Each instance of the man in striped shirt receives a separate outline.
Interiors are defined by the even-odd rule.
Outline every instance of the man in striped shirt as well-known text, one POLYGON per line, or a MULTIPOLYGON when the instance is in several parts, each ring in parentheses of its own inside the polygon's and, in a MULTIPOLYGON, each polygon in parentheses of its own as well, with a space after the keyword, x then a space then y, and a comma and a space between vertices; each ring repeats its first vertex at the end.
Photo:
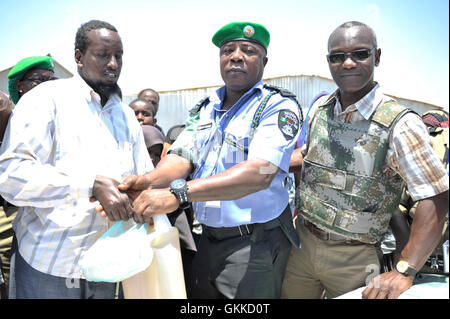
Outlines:
POLYGON ((116 29, 107 22, 92 20, 80 27, 76 35, 75 58, 79 73, 72 78, 45 82, 22 97, 13 111, 0 152, 0 194, 9 202, 20 207, 13 226, 17 240, 15 265, 16 293, 17 298, 114 298, 115 283, 95 283, 86 281, 81 272, 79 262, 84 253, 108 228, 108 221, 127 220, 132 211, 128 197, 117 189, 118 182, 126 175, 146 173, 153 168, 145 146, 142 130, 130 108, 121 102, 121 94, 117 82, 121 71, 123 49, 121 40, 116 29), (109 219, 103 219, 95 210, 96 204, 92 199, 98 199, 109 219))
POLYGON ((445 216, 448 211, 448 177, 439 159, 433 151, 427 131, 419 116, 403 107, 383 94, 378 83, 374 81, 374 68, 379 65, 381 52, 377 45, 375 34, 371 28, 359 22, 349 22, 341 25, 331 34, 328 44, 328 59, 330 71, 338 87, 336 92, 317 101, 310 116, 308 135, 304 148, 293 155, 290 162, 302 166, 300 186, 297 190, 297 210, 300 217, 296 221, 296 228, 302 243, 301 249, 292 248, 284 280, 282 294, 286 298, 320 298, 324 290, 326 298, 333 298, 368 284, 362 295, 363 298, 396 298, 411 286, 415 275, 439 241, 445 216), (378 276, 380 267, 378 253, 379 242, 388 225, 393 211, 397 208, 404 181, 413 199, 419 202, 408 242, 403 250, 396 269, 378 276))

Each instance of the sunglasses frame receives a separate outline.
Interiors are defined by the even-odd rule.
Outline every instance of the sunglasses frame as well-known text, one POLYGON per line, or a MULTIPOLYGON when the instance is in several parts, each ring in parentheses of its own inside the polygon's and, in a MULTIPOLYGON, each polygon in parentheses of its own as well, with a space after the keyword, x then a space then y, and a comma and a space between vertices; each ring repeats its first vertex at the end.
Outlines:
POLYGON ((341 64, 343 63, 350 57, 352 61, 356 62, 360 62, 365 60, 371 56, 376 48, 374 47, 375 48, 367 49, 359 49, 352 51, 348 53, 340 52, 332 53, 327 55, 327 59, 330 64, 341 64), (343 55, 344 59, 340 62, 332 62, 330 58, 331 56, 335 56, 336 55, 343 55), (361 59, 354 55, 359 52, 367 52, 367 57, 361 59))
POLYGON ((40 77, 38 78, 30 78, 32 79, 26 78, 22 79, 21 81, 25 82, 29 82, 36 86, 42 83, 48 81, 55 80, 57 79, 54 75, 49 78, 40 77))

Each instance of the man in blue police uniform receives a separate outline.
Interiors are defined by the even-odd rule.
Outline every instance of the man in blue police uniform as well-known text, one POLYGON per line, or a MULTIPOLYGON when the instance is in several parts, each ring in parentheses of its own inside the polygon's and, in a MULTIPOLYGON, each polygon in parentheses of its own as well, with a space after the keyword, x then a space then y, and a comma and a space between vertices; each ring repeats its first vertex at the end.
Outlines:
POLYGON ((169 213, 192 202, 196 217, 204 228, 193 267, 197 283, 193 293, 193 298, 280 298, 281 285, 291 244, 299 247, 299 240, 293 227, 292 216, 288 203, 288 193, 282 182, 288 177, 289 161, 303 121, 300 108, 294 95, 282 89, 263 85, 262 79, 270 37, 269 32, 260 24, 245 22, 235 22, 222 27, 211 40, 220 50, 220 69, 225 85, 208 98, 202 101, 191 111, 184 130, 155 169, 144 176, 128 176, 119 187, 133 197, 132 192, 141 191, 133 203, 136 221, 149 221, 152 214, 169 213), (191 181, 184 181, 190 175, 191 181))

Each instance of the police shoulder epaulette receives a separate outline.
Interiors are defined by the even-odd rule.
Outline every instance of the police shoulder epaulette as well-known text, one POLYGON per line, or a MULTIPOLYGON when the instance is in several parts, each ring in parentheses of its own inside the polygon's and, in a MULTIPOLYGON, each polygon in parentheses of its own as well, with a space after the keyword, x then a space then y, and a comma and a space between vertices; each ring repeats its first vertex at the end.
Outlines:
POLYGON ((296 95, 288 90, 285 89, 277 86, 272 85, 264 84, 264 88, 265 88, 269 90, 275 91, 284 97, 292 99, 297 105, 298 107, 300 118, 300 122, 303 123, 303 119, 304 120, 302 108, 296 97, 296 95))
POLYGON ((272 85, 264 84, 264 88, 271 90, 274 90, 281 94, 284 97, 291 97, 296 98, 296 95, 288 90, 284 89, 284 88, 272 85))
POLYGON ((190 110, 188 111, 192 114, 194 114, 198 113, 203 106, 209 103, 209 97, 206 97, 201 100, 190 110))

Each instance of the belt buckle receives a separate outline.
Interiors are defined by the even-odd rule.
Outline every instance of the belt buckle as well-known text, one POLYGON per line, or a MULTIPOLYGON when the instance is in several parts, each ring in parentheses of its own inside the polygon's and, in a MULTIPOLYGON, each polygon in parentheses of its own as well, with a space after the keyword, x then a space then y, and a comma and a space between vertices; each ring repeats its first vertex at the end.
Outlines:
POLYGON ((308 221, 304 220, 306 222, 305 226, 317 237, 318 237, 323 240, 327 241, 331 241, 331 233, 326 231, 322 230, 316 226, 312 223, 308 221), (323 236, 324 235, 326 236, 323 236))
MULTIPOLYGON (((243 232, 242 232, 240 224, 239 226, 237 226, 240 233, 241 238, 243 236, 244 236, 243 232)), ((244 225, 247 231, 247 234, 244 235, 248 235, 250 234, 250 231, 247 225, 248 224, 244 225)))

